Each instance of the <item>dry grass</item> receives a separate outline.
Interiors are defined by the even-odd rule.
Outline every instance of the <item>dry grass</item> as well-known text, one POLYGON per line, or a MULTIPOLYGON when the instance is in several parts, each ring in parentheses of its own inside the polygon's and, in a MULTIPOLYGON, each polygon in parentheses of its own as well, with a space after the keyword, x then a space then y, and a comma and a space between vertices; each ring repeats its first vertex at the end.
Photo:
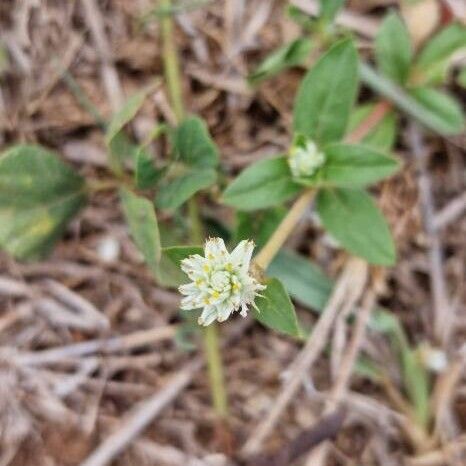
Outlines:
MULTIPOLYGON (((246 440, 257 439, 258 428, 271 411, 277 414, 260 444, 264 453, 280 448, 340 402, 347 408, 346 421, 336 440, 313 452, 317 456, 325 450, 326 464, 437 466, 466 464, 466 391, 464 338, 466 333, 466 244, 464 136, 452 141, 431 135, 420 142, 402 130, 396 148, 406 165, 402 173, 380 187, 378 199, 391 224, 399 248, 399 263, 381 279, 377 271, 369 270, 368 285, 353 296, 341 296, 340 307, 351 297, 366 310, 374 299, 397 315, 412 343, 433 342, 447 355, 449 366, 442 374, 430 374, 433 390, 430 433, 420 432, 405 401, 399 399, 401 374, 399 362, 386 338, 372 331, 364 332, 366 315, 352 333, 342 318, 321 335, 319 350, 329 345, 336 351, 332 357, 318 351, 303 365, 300 345, 251 323, 236 322, 226 326, 227 348, 225 352, 233 438, 225 440, 215 432, 207 382, 198 352, 181 349, 176 343, 174 325, 179 322, 177 293, 156 287, 129 238, 115 194, 100 193, 72 225, 50 258, 41 263, 21 264, 0 253, 0 466, 101 466, 114 458, 114 465, 221 465, 235 460, 246 440), (385 366, 390 379, 378 386, 352 372, 340 374, 338 368, 351 368, 357 348, 385 366), (116 248, 115 260, 106 262, 101 255, 103 244, 116 248), (447 334, 436 335, 435 323, 448 313, 447 334), (280 409, 276 403, 291 382, 296 386, 280 409), (230 457, 211 454, 230 444, 230 457)), ((58 151, 84 175, 106 178, 103 134, 93 115, 81 105, 68 84, 71 76, 104 119, 130 94, 162 74, 158 21, 142 24, 139 18, 153 6, 149 0, 66 1, 48 0, 3 0, 0 4, 0 46, 9 53, 0 78, 0 147, 19 141, 39 142, 58 151)), ((283 150, 287 145, 292 101, 301 73, 293 69, 252 92, 242 78, 262 56, 298 32, 282 13, 283 2, 218 0, 179 17, 177 39, 182 58, 184 94, 188 110, 204 116, 221 151, 224 170, 231 176, 252 161, 283 150)), ((291 237, 290 244, 320 263, 332 278, 339 275, 346 257, 331 250, 311 217, 291 237)), ((391 0, 352 1, 344 21, 357 32, 362 47, 367 50, 375 26, 391 0)), ((173 121, 173 113, 163 87, 148 100, 131 128, 135 139, 143 140, 155 121, 173 121)), ((233 218, 223 209, 206 203, 205 212, 231 223, 233 218)), ((318 318, 303 308, 299 313, 307 324, 318 318)), ((153 148, 157 157, 163 157, 165 148, 157 143, 153 148)), ((325 464, 314 455, 307 460, 307 465, 325 464)))

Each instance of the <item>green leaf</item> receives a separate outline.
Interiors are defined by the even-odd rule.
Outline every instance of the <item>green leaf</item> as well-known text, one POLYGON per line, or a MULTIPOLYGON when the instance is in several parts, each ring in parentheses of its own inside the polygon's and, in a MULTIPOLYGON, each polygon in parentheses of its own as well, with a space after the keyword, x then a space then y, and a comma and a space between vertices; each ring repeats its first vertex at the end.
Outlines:
POLYGON ((248 76, 248 82, 252 85, 256 85, 262 81, 271 77, 291 67, 303 64, 308 57, 312 48, 312 41, 308 38, 298 38, 274 51, 264 59, 260 65, 248 76))
POLYGON ((162 253, 174 263, 179 268, 182 260, 192 255, 198 254, 203 256, 204 251, 202 246, 173 246, 169 247, 163 248, 162 253))
POLYGON ((325 22, 330 23, 334 20, 338 12, 342 7, 346 0, 320 0, 319 18, 325 21, 325 22))
POLYGON ((132 120, 137 113, 144 102, 148 92, 151 88, 150 87, 140 91, 128 98, 123 106, 112 118, 108 126, 105 137, 106 144, 109 150, 109 162, 112 169, 119 174, 122 170, 122 160, 127 156, 135 153, 137 149, 127 138, 122 132, 124 126, 132 120))
POLYGON ((337 143, 328 145, 323 149, 327 159, 318 174, 318 183, 327 186, 356 187, 362 187, 374 183, 395 173, 399 168, 399 162, 395 159, 381 152, 367 146, 352 144, 337 143))
POLYGON ((282 283, 277 278, 270 278, 265 282, 266 288, 262 293, 262 297, 258 297, 255 301, 258 310, 253 310, 254 317, 265 326, 282 333, 301 339, 303 334, 298 322, 294 307, 282 283))
POLYGON ((345 40, 336 44, 324 55, 318 61, 306 74, 298 90, 294 105, 293 118, 294 131, 316 141, 321 144, 338 141, 342 138, 345 132, 350 114, 356 95, 358 83, 358 58, 356 50, 351 40, 345 40))
POLYGON ((450 135, 463 133, 465 126, 465 122, 464 115, 459 104, 454 98, 447 94, 428 87, 424 87, 411 90, 410 94, 417 102, 420 105, 424 108, 424 112, 429 115, 431 119, 435 122, 435 125, 442 134, 450 135))
POLYGON ((155 211, 152 203, 148 200, 133 193, 125 188, 120 189, 120 196, 123 212, 129 227, 130 233, 137 247, 142 254, 147 264, 154 275, 157 277, 158 267, 161 257, 161 248, 159 230, 155 211))
MULTIPOLYGON (((380 150, 389 152, 392 148, 396 139, 396 119, 394 111, 389 111, 375 127, 371 129, 361 141, 364 145, 372 147, 380 150)), ((348 133, 350 133, 358 127, 368 116, 373 110, 375 106, 374 104, 366 104, 357 107, 351 115, 348 127, 348 133)))
POLYGON ((278 279, 283 283, 289 294, 301 304, 313 310, 321 311, 324 307, 330 295, 333 285, 330 279, 326 277, 320 269, 308 259, 291 251, 281 250, 267 269, 267 274, 278 279))
POLYGON ((380 94, 392 102, 400 109, 417 120, 425 126, 433 131, 444 135, 457 134, 456 128, 446 125, 443 120, 412 96, 390 80, 379 74, 367 64, 361 63, 359 69, 361 78, 371 89, 380 94))
POLYGON ((193 196, 197 192, 211 186, 216 182, 217 174, 215 170, 211 169, 205 169, 201 170, 193 170, 175 178, 163 185, 160 189, 156 199, 157 206, 164 209, 176 209, 193 196))
POLYGON ((154 161, 152 157, 144 148, 140 148, 135 157, 135 165, 134 180, 135 184, 138 189, 149 189, 155 187, 165 172, 165 169, 159 169, 154 165, 154 161))
POLYGON ((404 384, 409 397, 414 408, 417 419, 421 426, 427 427, 430 416, 430 390, 428 374, 417 352, 409 349, 406 349, 402 354, 403 376, 404 384))
POLYGON ((412 48, 409 33, 404 23, 396 13, 390 13, 384 20, 378 32, 375 42, 375 54, 378 66, 384 75, 393 80, 401 84, 405 83, 409 75, 412 58, 412 48))
POLYGON ((238 211, 236 215, 237 223, 234 239, 237 244, 241 241, 249 239, 254 241, 256 245, 256 251, 262 248, 274 232, 287 212, 286 208, 282 206, 281 206, 259 211, 251 212, 238 211))
POLYGON ((301 186, 293 181, 287 161, 285 157, 278 157, 259 161, 245 169, 228 187, 223 194, 223 201, 227 204, 242 210, 253 210, 266 208, 280 204, 294 196, 302 190, 301 186))
POLYGON ((64 231, 68 223, 84 204, 86 199, 84 179, 67 166, 53 153, 39 146, 29 145, 17 145, 4 152, 0 157, 0 246, 15 257, 21 259, 37 259, 47 254, 64 231))
POLYGON ((453 53, 466 46, 466 27, 457 23, 456 23, 444 28, 429 41, 425 45, 418 56, 416 63, 416 66, 424 70, 430 66, 442 61, 449 59, 453 53))
POLYGON ((317 198, 317 211, 326 229, 342 246, 354 254, 365 259, 370 263, 382 265, 393 265, 396 258, 394 243, 387 224, 382 214, 376 206, 370 195, 363 190, 341 189, 323 189, 319 191, 317 198))
POLYGON ((205 122, 198 116, 189 117, 182 121, 175 131, 173 136, 174 148, 176 152, 179 156, 181 161, 192 166, 202 168, 213 168, 217 166, 219 157, 218 150, 210 136, 205 122))

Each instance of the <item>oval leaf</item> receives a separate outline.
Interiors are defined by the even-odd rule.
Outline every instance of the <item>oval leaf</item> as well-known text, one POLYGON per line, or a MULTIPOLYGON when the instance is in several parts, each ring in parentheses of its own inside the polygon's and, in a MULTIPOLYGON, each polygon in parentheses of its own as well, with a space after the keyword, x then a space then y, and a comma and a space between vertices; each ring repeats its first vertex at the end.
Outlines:
POLYGON ((213 185, 216 181, 217 175, 215 170, 209 169, 205 169, 203 170, 193 170, 168 182, 161 187, 156 200, 157 206, 164 209, 176 209, 193 196, 197 192, 213 185))
POLYGON ((435 125, 442 134, 459 134, 464 131, 465 123, 464 115, 458 102, 452 97, 447 94, 443 93, 432 88, 424 87, 411 90, 412 97, 423 107, 426 114, 429 114, 431 119, 435 121, 435 125))
POLYGON ((332 290, 332 283, 330 279, 326 277, 322 271, 306 257, 287 250, 281 250, 267 269, 267 274, 280 280, 294 299, 301 304, 311 309, 319 311, 323 310, 332 290))
POLYGON ((85 203, 85 180, 61 161, 55 154, 38 146, 23 145, 10 148, 0 156, 0 246, 18 259, 34 259, 42 257, 48 253, 65 229, 67 224, 85 203))
POLYGON ((119 191, 124 215, 128 224, 131 235, 137 247, 142 254, 147 264, 155 276, 157 276, 159 262, 161 258, 161 250, 159 230, 156 215, 153 204, 148 200, 133 193, 127 189, 123 188, 119 191))
POLYGON ((344 40, 334 46, 324 55, 318 61, 307 73, 300 85, 295 101, 293 116, 293 123, 294 131, 316 141, 321 144, 338 141, 344 136, 351 110, 356 96, 358 81, 358 56, 352 41, 344 40))
POLYGON ((212 168, 217 166, 219 157, 217 148, 210 136, 206 125, 200 117, 189 117, 182 121, 175 131, 173 137, 174 148, 181 161, 192 166, 206 168, 212 168))
POLYGON ((342 246, 354 254, 365 259, 370 263, 382 265, 392 265, 395 261, 396 257, 394 244, 387 224, 382 214, 376 206, 370 195, 363 190, 337 188, 339 189, 324 189, 320 190, 316 200, 318 213, 326 229, 342 246))
POLYGON ((332 144, 325 147, 326 161, 319 174, 319 182, 327 186, 360 187, 374 183, 395 173, 399 168, 399 163, 396 159, 376 150, 364 145, 353 145, 340 143, 338 144, 332 144))
POLYGON ((255 302, 258 310, 253 310, 254 317, 265 326, 277 331, 297 338, 301 338, 303 334, 298 322, 294 307, 282 283, 277 278, 272 278, 265 281, 266 289, 261 293, 263 297, 258 297, 255 302))
POLYGON ((246 169, 228 186, 223 195, 223 201, 227 204, 235 207, 241 210, 255 210, 270 207, 284 202, 297 194, 302 188, 292 180, 291 173, 285 157, 279 157, 275 158, 262 160, 250 166, 246 169))
POLYGON ((375 43, 375 53, 378 66, 384 75, 393 80, 401 84, 405 83, 409 75, 412 56, 412 50, 411 41, 408 30, 399 16, 394 13, 390 13, 384 20, 378 32, 375 43))

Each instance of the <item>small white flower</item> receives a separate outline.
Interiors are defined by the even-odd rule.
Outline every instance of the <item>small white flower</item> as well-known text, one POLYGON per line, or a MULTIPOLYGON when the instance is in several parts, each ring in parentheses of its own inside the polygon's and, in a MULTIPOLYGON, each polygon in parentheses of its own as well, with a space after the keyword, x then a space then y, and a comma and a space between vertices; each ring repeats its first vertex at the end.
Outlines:
POLYGON ((299 136, 289 151, 288 156, 288 163, 293 176, 296 177, 308 177, 313 175, 325 162, 325 154, 319 150, 316 144, 311 140, 304 139, 299 136))
POLYGON ((217 320, 222 323, 235 311, 239 311, 244 318, 247 314, 249 304, 255 307, 254 301, 259 291, 266 288, 250 275, 249 270, 254 245, 253 241, 241 241, 231 253, 228 252, 222 239, 218 238, 211 238, 206 241, 204 252, 205 257, 198 254, 189 256, 181 262, 181 268, 193 282, 179 286, 179 292, 185 296, 181 302, 181 309, 185 310, 204 309, 199 319, 199 324, 206 326, 217 320))

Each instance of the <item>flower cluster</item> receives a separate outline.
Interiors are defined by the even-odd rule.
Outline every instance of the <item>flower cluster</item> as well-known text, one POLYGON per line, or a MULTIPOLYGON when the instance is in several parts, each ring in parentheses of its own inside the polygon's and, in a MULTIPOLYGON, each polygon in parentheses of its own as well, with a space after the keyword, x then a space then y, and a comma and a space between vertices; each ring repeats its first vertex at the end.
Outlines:
POLYGON ((249 272, 250 265, 254 244, 250 241, 241 241, 231 253, 228 252, 222 239, 218 238, 211 238, 206 241, 204 251, 205 257, 198 254, 189 256, 181 262, 181 268, 193 282, 179 287, 179 292, 185 296, 181 303, 181 309, 186 310, 203 309, 198 323, 206 326, 217 320, 222 323, 235 311, 239 311, 244 318, 247 314, 249 304, 255 307, 254 301, 259 292, 266 287, 259 283, 249 272))
POLYGON ((293 176, 296 177, 308 177, 313 175, 325 162, 325 154, 319 150, 316 144, 311 140, 300 138, 297 139, 291 148, 288 153, 288 163, 293 176))

